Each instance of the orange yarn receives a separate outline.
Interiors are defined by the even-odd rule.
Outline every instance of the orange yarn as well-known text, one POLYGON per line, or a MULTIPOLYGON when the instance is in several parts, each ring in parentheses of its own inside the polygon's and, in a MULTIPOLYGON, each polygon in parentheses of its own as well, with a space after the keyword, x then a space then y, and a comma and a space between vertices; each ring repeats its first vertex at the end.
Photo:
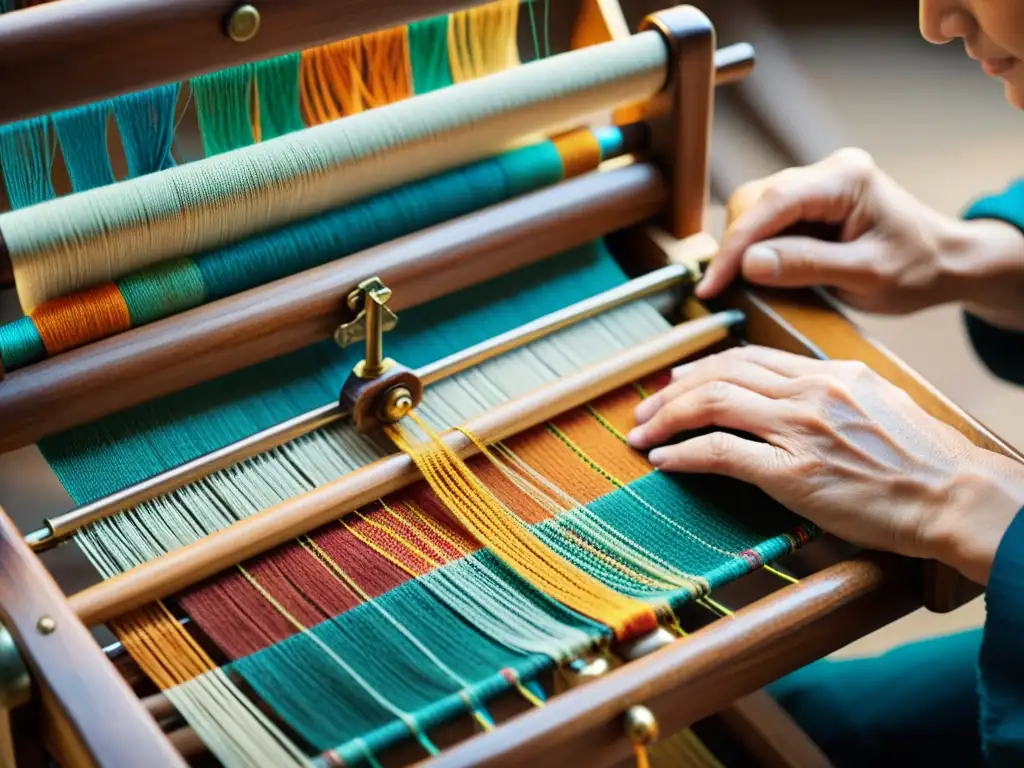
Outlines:
POLYGON ((109 283, 98 287, 46 302, 38 306, 32 313, 32 319, 47 351, 51 356, 131 329, 131 319, 129 310, 116 284, 109 283))
POLYGON ((601 149, 599 141, 592 131, 584 129, 578 129, 553 137, 552 140, 562 160, 564 169, 564 178, 569 179, 593 170, 601 163, 601 149))
POLYGON ((308 124, 319 124, 411 97, 413 92, 407 28, 401 26, 303 51, 301 58, 300 81, 300 99, 304 118, 308 124))
POLYGON ((171 614, 162 603, 158 602, 138 609, 122 616, 110 624, 111 629, 140 668, 162 691, 189 681, 217 668, 213 661, 171 614))

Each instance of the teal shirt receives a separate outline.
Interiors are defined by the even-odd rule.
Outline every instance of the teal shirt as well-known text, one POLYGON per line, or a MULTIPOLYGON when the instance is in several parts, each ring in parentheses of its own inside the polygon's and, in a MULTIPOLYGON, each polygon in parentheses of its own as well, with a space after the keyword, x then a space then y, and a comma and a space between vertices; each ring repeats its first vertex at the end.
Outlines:
MULTIPOLYGON (((999 546, 986 592, 987 617, 983 632, 979 659, 980 725, 982 744, 987 764, 993 766, 1024 766, 1024 514, 1018 513, 999 546)), ((1014 383, 1024 386, 1024 334, 999 329, 967 313, 965 318, 970 338, 979 357, 995 375, 1014 383)), ((1024 179, 1009 186, 1000 194, 982 198, 973 203, 963 215, 968 219, 999 219, 1024 230, 1024 179)))

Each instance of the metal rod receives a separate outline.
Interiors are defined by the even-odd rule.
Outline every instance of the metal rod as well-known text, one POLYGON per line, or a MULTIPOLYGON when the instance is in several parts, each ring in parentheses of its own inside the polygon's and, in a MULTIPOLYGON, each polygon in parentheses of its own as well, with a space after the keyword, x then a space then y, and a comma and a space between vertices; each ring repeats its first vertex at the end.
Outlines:
MULTIPOLYGON (((25 542, 36 552, 49 550, 86 525, 133 507, 345 418, 350 414, 337 403, 332 403, 305 413, 98 500, 45 521, 46 526, 25 536, 25 542)), ((609 310, 690 282, 691 276, 684 265, 670 265, 560 310, 420 368, 416 373, 425 385, 447 378, 504 353, 521 347, 609 310)))

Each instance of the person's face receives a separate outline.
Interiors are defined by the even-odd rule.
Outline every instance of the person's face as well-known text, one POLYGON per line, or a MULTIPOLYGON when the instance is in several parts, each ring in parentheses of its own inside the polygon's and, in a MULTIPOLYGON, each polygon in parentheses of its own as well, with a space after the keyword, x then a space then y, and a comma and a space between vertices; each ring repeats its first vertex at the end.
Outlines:
POLYGON ((958 38, 963 39, 967 55, 971 58, 979 61, 985 74, 1003 81, 1007 100, 1018 109, 1024 109, 1024 0, 920 0, 920 30, 925 39, 936 44, 944 44, 958 38))

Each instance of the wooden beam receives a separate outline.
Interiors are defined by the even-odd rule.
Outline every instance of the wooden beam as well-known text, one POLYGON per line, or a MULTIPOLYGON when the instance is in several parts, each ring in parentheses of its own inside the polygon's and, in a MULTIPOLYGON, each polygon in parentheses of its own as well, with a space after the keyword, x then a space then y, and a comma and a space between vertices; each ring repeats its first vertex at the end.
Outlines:
POLYGON ((488 0, 390 0, 381 3, 362 0, 249 0, 260 14, 259 31, 249 42, 234 42, 226 32, 226 24, 242 0, 62 0, 0 15, 0 71, 20 74, 5 83, 4 97, 0 102, 0 123, 6 123, 194 77, 198 75, 299 50, 484 4, 488 0))

